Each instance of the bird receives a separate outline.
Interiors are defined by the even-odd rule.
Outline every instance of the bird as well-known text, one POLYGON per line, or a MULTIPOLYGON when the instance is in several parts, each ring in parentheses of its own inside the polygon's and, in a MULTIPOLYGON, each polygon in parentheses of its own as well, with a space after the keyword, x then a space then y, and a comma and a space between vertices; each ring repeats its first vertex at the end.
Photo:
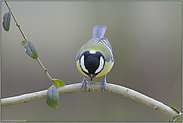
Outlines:
POLYGON ((100 77, 104 76, 104 80, 102 84, 102 88, 103 92, 106 91, 106 75, 112 68, 114 63, 114 59, 111 45, 107 38, 104 38, 105 33, 107 28, 106 26, 102 26, 98 25, 93 28, 93 37, 82 46, 76 56, 75 61, 77 68, 81 73, 85 76, 82 82, 81 86, 85 92, 86 83, 88 83, 88 80, 87 82, 86 77, 90 77, 91 81, 96 77, 100 77))

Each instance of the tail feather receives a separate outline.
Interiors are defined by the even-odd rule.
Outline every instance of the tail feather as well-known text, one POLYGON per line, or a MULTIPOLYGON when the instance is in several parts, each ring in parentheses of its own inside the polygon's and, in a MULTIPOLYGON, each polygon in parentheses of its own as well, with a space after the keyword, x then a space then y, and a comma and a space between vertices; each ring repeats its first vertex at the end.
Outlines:
POLYGON ((107 27, 103 26, 95 26, 93 29, 93 38, 99 36, 100 38, 104 38, 105 30, 106 32, 107 27))

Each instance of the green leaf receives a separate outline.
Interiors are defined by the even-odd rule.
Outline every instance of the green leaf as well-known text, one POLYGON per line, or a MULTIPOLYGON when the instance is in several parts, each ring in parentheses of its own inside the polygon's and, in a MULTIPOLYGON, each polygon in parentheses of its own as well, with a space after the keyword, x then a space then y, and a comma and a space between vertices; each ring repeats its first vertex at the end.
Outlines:
POLYGON ((9 31, 10 25, 11 16, 11 12, 9 11, 5 13, 3 17, 3 23, 2 24, 5 31, 9 31))
POLYGON ((174 107, 169 107, 172 109, 179 114, 173 117, 172 116, 170 120, 167 121, 172 122, 177 122, 181 121, 182 115, 182 114, 178 109, 174 107))
POLYGON ((62 80, 57 79, 53 79, 53 80, 57 85, 61 87, 66 85, 65 84, 62 80))
POLYGON ((179 115, 180 112, 177 108, 173 107, 169 107, 178 113, 179 115))
POLYGON ((182 117, 182 114, 178 115, 177 115, 173 117, 172 116, 170 120, 167 121, 170 122, 180 122, 182 117))
POLYGON ((21 44, 23 47, 28 40, 27 37, 25 41, 25 39, 22 40, 21 44))
POLYGON ((52 108, 57 108, 59 96, 57 88, 53 85, 48 89, 48 90, 46 94, 46 101, 48 105, 52 108))
POLYGON ((34 59, 37 59, 38 57, 38 56, 35 46, 32 42, 28 41, 27 41, 24 46, 25 50, 28 55, 34 59))
POLYGON ((182 115, 178 115, 180 116, 176 118, 178 119, 175 119, 175 122, 180 122, 182 117, 182 115))

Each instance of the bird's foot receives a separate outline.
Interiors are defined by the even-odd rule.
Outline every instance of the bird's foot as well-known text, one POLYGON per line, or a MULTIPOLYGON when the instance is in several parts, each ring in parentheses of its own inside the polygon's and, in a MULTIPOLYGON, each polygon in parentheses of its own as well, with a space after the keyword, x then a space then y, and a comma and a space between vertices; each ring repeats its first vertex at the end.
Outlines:
POLYGON ((87 84, 88 82, 86 79, 86 78, 85 76, 82 82, 82 86, 81 86, 83 89, 85 93, 86 82, 87 84))
POLYGON ((106 90, 106 74, 104 77, 104 80, 102 84, 102 89, 104 93, 106 90))
POLYGON ((104 93, 106 90, 106 80, 104 80, 102 84, 102 89, 104 93))

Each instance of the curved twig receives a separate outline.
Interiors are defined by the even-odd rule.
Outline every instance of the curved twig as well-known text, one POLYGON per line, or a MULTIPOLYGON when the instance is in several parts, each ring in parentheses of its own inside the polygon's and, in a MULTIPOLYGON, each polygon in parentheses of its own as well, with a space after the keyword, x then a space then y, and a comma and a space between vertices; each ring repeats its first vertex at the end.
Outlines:
MULTIPOLYGON (((109 92, 119 94, 125 96, 125 97, 133 99, 137 101, 145 104, 155 109, 172 117, 177 115, 179 114, 168 106, 164 104, 163 103, 149 97, 133 90, 125 87, 113 84, 107 83, 107 91, 105 92, 109 92)), ((5 106, 17 104, 25 103, 33 101, 42 99, 46 97, 46 94, 47 90, 43 90, 43 91, 36 92, 13 97, 1 99, 1 106, 5 106)), ((63 87, 58 88, 59 95, 78 92, 83 92, 83 90, 81 87, 81 83, 75 83, 77 84, 73 84, 67 85, 63 87)), ((90 82, 86 84, 86 90, 84 91, 97 92, 102 92, 101 87, 101 83, 99 82, 90 82)))

